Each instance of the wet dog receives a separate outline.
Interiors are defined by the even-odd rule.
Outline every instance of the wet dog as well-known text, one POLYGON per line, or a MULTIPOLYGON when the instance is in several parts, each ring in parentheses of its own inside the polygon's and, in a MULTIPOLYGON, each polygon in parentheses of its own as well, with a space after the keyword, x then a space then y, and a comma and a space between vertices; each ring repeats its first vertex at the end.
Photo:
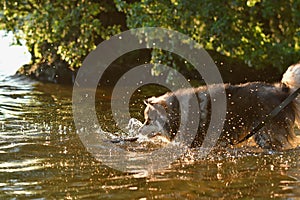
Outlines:
MULTIPOLYGON (((281 83, 271 84, 260 82, 255 82, 236 85, 224 84, 227 100, 226 117, 222 131, 217 144, 225 147, 235 143, 241 140, 276 107, 300 86, 300 63, 289 67, 283 76, 281 83)), ((201 146, 207 131, 211 115, 211 100, 208 90, 206 86, 196 88, 182 89, 175 92, 170 92, 158 97, 153 97, 146 100, 146 108, 144 112, 145 122, 139 130, 140 133, 150 136, 157 134, 161 134, 166 136, 171 140, 175 137, 178 132, 181 121, 181 116, 185 106, 187 108, 192 96, 196 94, 199 108, 199 124, 197 127, 197 133, 192 142, 192 147, 201 146)), ((258 131, 255 134, 252 138, 259 147, 276 150, 294 148, 296 145, 296 136, 294 132, 294 125, 300 125, 300 97, 298 96, 295 100, 286 107, 275 117, 258 131)), ((190 111, 186 111, 188 116, 190 111)))

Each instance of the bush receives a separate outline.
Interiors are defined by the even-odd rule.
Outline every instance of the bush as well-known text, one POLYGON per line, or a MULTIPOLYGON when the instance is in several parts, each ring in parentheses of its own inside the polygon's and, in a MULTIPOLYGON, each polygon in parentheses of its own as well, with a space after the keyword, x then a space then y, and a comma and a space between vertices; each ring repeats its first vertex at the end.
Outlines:
MULTIPOLYGON (((55 1, 49 0, 38 1, 32 0, 20 0, 14 1, 0 0, 0 29, 11 31, 15 34, 17 41, 24 39, 32 56, 32 64, 43 63, 51 66, 56 60, 60 60, 69 67, 74 69, 81 66, 83 59, 102 41, 117 33, 127 29, 147 26, 156 27, 163 27, 181 32, 188 35, 201 44, 205 49, 214 51, 233 59, 241 60, 249 66, 253 66, 258 69, 274 67, 282 72, 288 65, 300 61, 300 0, 283 1, 251 0, 246 1, 234 0, 229 1, 193 0, 117 0, 67 1, 59 0, 55 1)), ((184 65, 180 59, 174 59, 173 55, 155 49, 152 54, 152 62, 162 61, 178 69, 189 67, 184 65)))

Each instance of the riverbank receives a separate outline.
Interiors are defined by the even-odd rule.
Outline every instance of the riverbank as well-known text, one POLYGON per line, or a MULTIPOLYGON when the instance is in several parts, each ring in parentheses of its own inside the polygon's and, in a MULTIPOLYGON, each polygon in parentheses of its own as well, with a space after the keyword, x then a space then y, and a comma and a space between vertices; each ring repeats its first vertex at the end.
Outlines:
POLYGON ((32 65, 26 64, 28 65, 24 65, 15 73, 18 75, 23 75, 42 82, 49 82, 59 84, 73 84, 76 76, 76 71, 70 69, 64 64, 57 62, 55 65, 55 63, 51 65, 47 63, 37 64, 32 65))
MULTIPOLYGON (((221 55, 218 53, 210 51, 209 53, 215 62, 223 78, 223 82, 234 84, 256 81, 273 82, 281 81, 280 80, 282 74, 277 68, 271 67, 267 67, 264 69, 257 69, 254 67, 250 67, 240 60, 234 59, 221 55)), ((19 75, 24 75, 36 80, 43 82, 48 82, 65 85, 73 84, 75 80, 78 69, 76 70, 71 70, 66 63, 60 60, 55 60, 52 64, 46 63, 41 63, 30 65, 24 65, 15 73, 19 75)), ((122 58, 118 59, 110 65, 101 78, 101 82, 107 85, 113 86, 123 74, 134 67, 145 63, 149 63, 151 56, 149 52, 136 54, 127 56, 127 59, 122 58)), ((192 70, 184 70, 182 66, 181 72, 186 78, 200 82, 202 78, 197 75, 197 72, 192 70)))

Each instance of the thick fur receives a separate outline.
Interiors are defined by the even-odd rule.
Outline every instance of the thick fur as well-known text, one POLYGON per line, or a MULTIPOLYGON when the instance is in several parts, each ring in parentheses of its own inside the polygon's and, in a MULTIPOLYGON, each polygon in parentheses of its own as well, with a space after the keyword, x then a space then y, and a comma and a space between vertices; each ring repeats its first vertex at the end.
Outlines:
MULTIPOLYGON (((274 84, 269 84, 260 82, 256 82, 237 85, 226 84, 225 88, 227 100, 227 110, 225 122, 221 135, 218 141, 219 146, 227 146, 241 140, 277 106, 293 92, 299 86, 294 82, 300 83, 300 63, 290 67, 284 75, 282 83, 274 84)), ((145 101, 147 105, 144 113, 145 117, 145 122, 139 131, 144 134, 153 135, 160 133, 167 136, 172 140, 177 132, 179 127, 182 113, 180 112, 187 110, 190 98, 193 94, 197 95, 200 119, 197 134, 191 146, 200 146, 206 134, 210 119, 211 105, 210 97, 206 86, 201 87, 185 89, 165 94, 159 97, 153 97, 145 101), (180 109, 180 105, 187 107, 180 109)), ((257 145, 263 148, 280 150, 292 148, 296 146, 296 136, 294 132, 294 123, 298 124, 300 113, 300 101, 298 96, 295 101, 282 110, 281 112, 254 135, 253 138, 257 145)), ((186 112, 187 116, 190 114, 186 112)))

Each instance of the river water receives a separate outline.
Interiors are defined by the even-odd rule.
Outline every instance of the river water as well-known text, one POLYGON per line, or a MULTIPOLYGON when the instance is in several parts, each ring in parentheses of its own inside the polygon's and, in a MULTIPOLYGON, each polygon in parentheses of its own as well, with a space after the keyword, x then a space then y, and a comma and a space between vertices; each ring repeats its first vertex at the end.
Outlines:
MULTIPOLYGON (((299 160, 300 150, 296 149, 282 152, 247 151, 239 149, 233 149, 212 155, 205 159, 198 160, 191 157, 184 158, 171 164, 168 168, 146 177, 120 172, 106 166, 92 156, 82 144, 76 132, 72 115, 72 86, 63 86, 39 83, 25 78, 0 75, 0 199, 139 199, 143 200, 148 199, 236 199, 240 198, 249 199, 255 198, 266 199, 274 198, 285 199, 300 199, 300 165, 299 160)), ((110 99, 108 95, 98 95, 102 97, 102 105, 99 109, 100 120, 106 119, 108 129, 115 129, 114 125, 106 117, 108 112, 110 99)), ((138 107, 133 109, 137 118, 141 117, 138 107)), ((136 101, 140 102, 140 97, 136 96, 136 101)), ((104 89, 103 94, 108 93, 104 89)))

